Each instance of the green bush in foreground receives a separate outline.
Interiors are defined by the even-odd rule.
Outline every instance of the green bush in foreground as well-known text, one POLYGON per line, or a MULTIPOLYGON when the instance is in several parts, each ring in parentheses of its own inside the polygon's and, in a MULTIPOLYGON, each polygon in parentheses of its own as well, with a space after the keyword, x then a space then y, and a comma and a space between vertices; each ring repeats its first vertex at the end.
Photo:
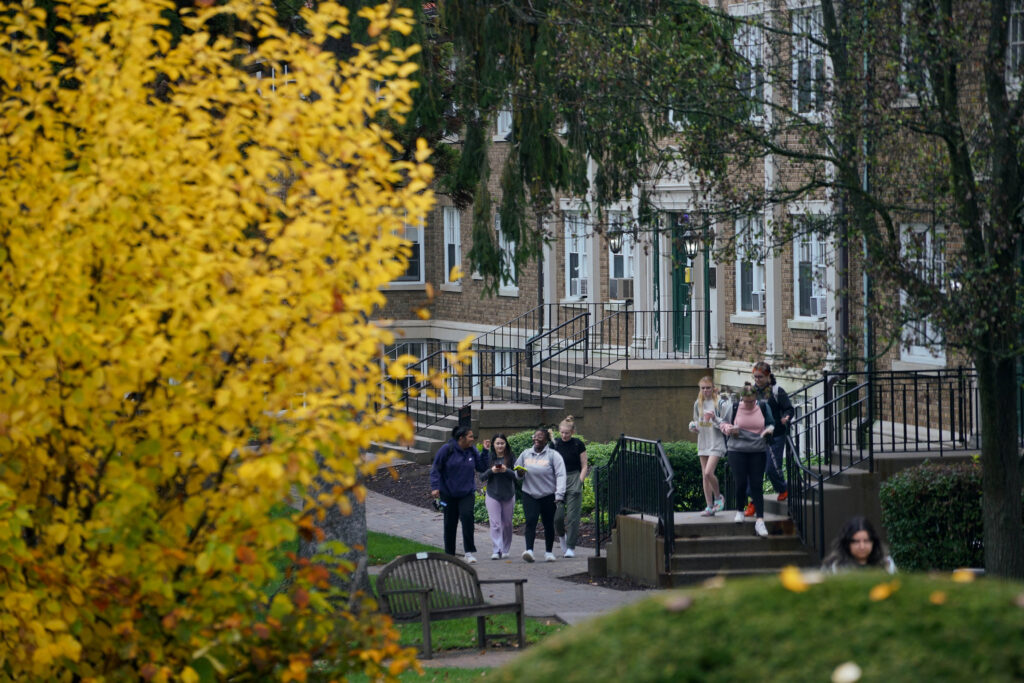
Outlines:
POLYGON ((852 661, 861 671, 860 681, 1017 681, 1024 678, 1024 584, 985 579, 970 583, 957 583, 949 578, 905 573, 893 577, 877 572, 859 572, 828 578, 800 593, 784 589, 778 576, 727 582, 719 588, 701 588, 666 592, 557 634, 498 671, 492 678, 501 681, 548 680, 566 683, 574 681, 755 681, 759 680, 828 681, 839 666, 852 661))

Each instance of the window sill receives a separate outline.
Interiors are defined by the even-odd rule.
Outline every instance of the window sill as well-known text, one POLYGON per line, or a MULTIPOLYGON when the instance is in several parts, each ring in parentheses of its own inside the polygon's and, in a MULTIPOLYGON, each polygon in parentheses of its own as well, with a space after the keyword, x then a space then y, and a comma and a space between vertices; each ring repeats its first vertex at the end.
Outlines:
POLYGON ((741 325, 765 326, 765 318, 764 314, 746 313, 738 313, 730 316, 729 322, 732 324, 741 325))
POLYGON ((426 291, 426 283, 398 282, 391 282, 380 288, 387 291, 426 291))
POLYGON ((564 307, 575 307, 584 308, 588 305, 588 301, 586 299, 577 297, 571 298, 563 298, 558 301, 558 305, 564 307))
POLYGON ((794 318, 787 321, 787 325, 789 329, 797 330, 820 331, 826 331, 826 324, 823 319, 811 318, 794 318))
POLYGON ((913 93, 901 94, 896 100, 894 100, 891 106, 894 109, 906 109, 917 108, 920 106, 918 96, 913 93))
POLYGON ((931 370, 939 368, 943 368, 947 365, 945 355, 937 357, 920 357, 904 358, 892 361, 891 370, 898 371, 931 370))
POLYGON ((519 297, 519 288, 499 288, 497 294, 498 296, 503 297, 519 297))
POLYGON ((451 292, 462 293, 462 286, 461 282, 448 282, 440 285, 440 290, 444 292, 451 292))

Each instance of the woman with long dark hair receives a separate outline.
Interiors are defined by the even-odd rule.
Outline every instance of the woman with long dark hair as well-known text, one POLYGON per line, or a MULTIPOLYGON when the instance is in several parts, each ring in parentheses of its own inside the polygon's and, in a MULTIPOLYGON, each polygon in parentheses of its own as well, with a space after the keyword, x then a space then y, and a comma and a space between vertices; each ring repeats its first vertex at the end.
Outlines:
POLYGON ((483 455, 489 458, 490 467, 479 476, 486 486, 486 495, 485 502, 488 513, 492 546, 491 560, 497 560, 508 556, 513 538, 513 514, 515 502, 516 477, 513 471, 514 462, 507 438, 502 432, 483 442, 484 450, 483 455))
POLYGON ((823 561, 823 570, 835 573, 850 569, 869 568, 883 569, 889 573, 895 573, 896 569, 894 562, 887 552, 872 524, 864 516, 855 516, 848 520, 833 543, 832 551, 823 561))

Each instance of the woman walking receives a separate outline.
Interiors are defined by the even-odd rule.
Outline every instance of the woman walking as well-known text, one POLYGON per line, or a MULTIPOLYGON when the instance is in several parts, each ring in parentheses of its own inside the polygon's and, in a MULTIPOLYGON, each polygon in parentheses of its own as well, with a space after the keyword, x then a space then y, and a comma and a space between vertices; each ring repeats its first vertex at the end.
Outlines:
POLYGON ((777 383, 769 364, 763 361, 754 364, 752 374, 758 399, 766 402, 776 422, 774 431, 767 455, 766 472, 780 503, 788 498, 784 456, 790 423, 795 415, 795 410, 786 392, 777 383))
POLYGON ((466 426, 457 426, 452 431, 452 438, 438 449, 430 473, 431 496, 439 500, 443 510, 443 529, 445 553, 455 555, 457 526, 461 520, 465 561, 471 564, 475 563, 474 522, 473 512, 476 487, 476 472, 482 472, 487 469, 487 460, 479 454, 473 446, 475 438, 473 431, 466 426))
POLYGON ((513 471, 513 460, 506 436, 500 433, 483 442, 484 449, 483 456, 487 457, 491 467, 482 473, 480 478, 486 485, 485 503, 488 511, 492 549, 491 559, 496 560, 509 555, 513 536, 513 514, 515 502, 515 493, 516 477, 513 471))
POLYGON ((537 429, 533 436, 533 446, 524 450, 517 459, 514 470, 519 478, 523 479, 522 500, 525 518, 525 531, 526 549, 522 556, 525 562, 534 562, 533 549, 538 518, 542 519, 544 525, 545 561, 554 561, 553 547, 554 537, 554 518, 557 505, 563 503, 566 483, 565 467, 561 455, 551 447, 549 442, 550 436, 546 429, 537 429))
POLYGON ((586 447, 582 440, 575 436, 575 418, 569 415, 559 425, 559 438, 554 441, 553 447, 562 457, 565 467, 566 477, 565 500, 563 505, 557 508, 554 521, 556 535, 557 533, 564 558, 573 558, 578 537, 582 503, 583 483, 587 476, 588 466, 586 447))
POLYGON ((725 415, 727 408, 719 399, 719 395, 710 376, 704 376, 699 382, 699 394, 693 406, 693 419, 689 424, 690 431, 697 434, 698 455, 701 465, 704 491, 707 505, 700 515, 706 517, 713 516, 724 508, 725 501, 719 487, 719 482, 715 473, 719 459, 725 455, 726 450, 725 439, 722 433, 717 427, 725 415))
POLYGON ((737 511, 733 521, 743 523, 745 494, 749 489, 755 508, 755 533, 761 537, 767 537, 768 533, 763 519, 764 513, 763 482, 766 460, 767 440, 774 428, 774 422, 770 410, 764 402, 757 400, 755 389, 751 383, 746 383, 740 393, 740 402, 733 407, 730 419, 721 421, 719 427, 727 439, 726 445, 728 461, 735 477, 735 488, 737 511))

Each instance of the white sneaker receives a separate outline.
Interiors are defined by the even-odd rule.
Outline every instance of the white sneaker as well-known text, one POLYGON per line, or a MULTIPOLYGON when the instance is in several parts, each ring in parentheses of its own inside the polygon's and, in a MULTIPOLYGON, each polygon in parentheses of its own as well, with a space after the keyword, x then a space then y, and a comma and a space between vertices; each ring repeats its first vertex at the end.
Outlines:
POLYGON ((742 523, 744 520, 744 515, 742 511, 737 511, 734 517, 734 523, 742 523))
POLYGON ((524 551, 522 555, 522 559, 526 562, 530 563, 534 562, 534 556, 533 551, 528 549, 524 551))
POLYGON ((754 526, 755 532, 758 536, 762 537, 766 537, 769 535, 764 522, 763 519, 757 519, 754 526))
POLYGON ((500 559, 501 556, 499 552, 493 552, 491 556, 491 560, 496 560, 500 559))
POLYGON ((566 536, 560 536, 558 539, 563 556, 567 549, 567 545, 566 536))
POLYGON ((573 558, 575 555, 574 550, 571 548, 567 548, 563 553, 563 557, 566 558, 573 558))
POLYGON ((555 555, 551 552, 546 552, 545 554, 545 558, 544 558, 546 562, 552 562, 556 560, 556 559, 555 555))
POLYGON ((477 563, 477 561, 475 557, 472 553, 467 552, 464 557, 465 561, 469 564, 473 564, 477 563))

